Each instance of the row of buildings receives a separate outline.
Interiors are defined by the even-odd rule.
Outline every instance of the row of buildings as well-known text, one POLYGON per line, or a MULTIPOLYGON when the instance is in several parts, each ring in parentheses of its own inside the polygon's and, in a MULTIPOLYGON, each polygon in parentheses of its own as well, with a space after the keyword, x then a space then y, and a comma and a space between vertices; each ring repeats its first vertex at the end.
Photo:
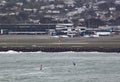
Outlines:
POLYGON ((18 25, 20 24, 16 25, 0 25, 0 34, 3 35, 16 35, 14 34, 21 35, 27 35, 25 34, 30 35, 49 35, 53 37, 59 37, 57 36, 66 37, 77 37, 81 36, 86 37, 95 37, 104 36, 108 36, 116 34, 120 34, 120 26, 101 26, 98 28, 93 28, 81 27, 82 26, 73 27, 75 26, 71 23, 60 23, 56 24, 36 24, 32 25, 34 24, 30 25, 28 24, 24 25, 26 24, 20 25, 22 24, 18 25))

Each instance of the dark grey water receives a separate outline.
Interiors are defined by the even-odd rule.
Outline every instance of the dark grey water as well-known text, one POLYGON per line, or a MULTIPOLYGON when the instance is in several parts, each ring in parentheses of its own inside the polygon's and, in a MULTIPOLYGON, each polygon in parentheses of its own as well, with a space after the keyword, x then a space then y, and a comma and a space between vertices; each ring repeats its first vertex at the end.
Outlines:
POLYGON ((107 53, 89 52, 70 52, 54 53, 36 52, 16 52, 10 51, 8 52, 0 52, 0 82, 120 82, 120 53, 107 53), (40 66, 42 65, 42 70, 40 70, 40 66))

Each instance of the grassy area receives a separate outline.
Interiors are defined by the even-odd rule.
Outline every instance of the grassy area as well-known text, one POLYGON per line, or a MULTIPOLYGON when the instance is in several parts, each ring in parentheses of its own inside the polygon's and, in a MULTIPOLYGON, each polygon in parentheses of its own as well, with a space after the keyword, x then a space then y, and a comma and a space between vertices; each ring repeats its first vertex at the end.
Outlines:
POLYGON ((0 43, 51 43, 58 42, 58 40, 56 39, 40 39, 28 40, 17 40, 19 39, 15 40, 11 39, 13 40, 0 40, 0 43))
POLYGON ((58 46, 65 47, 92 47, 90 48, 95 47, 109 47, 113 48, 111 47, 116 48, 120 48, 120 44, 0 44, 0 46, 2 46, 6 47, 4 46, 8 47, 6 46, 13 47, 60 47, 58 46))
POLYGON ((120 39, 116 40, 112 39, 114 40, 106 40, 94 41, 88 41, 91 42, 119 42, 120 44, 120 39))

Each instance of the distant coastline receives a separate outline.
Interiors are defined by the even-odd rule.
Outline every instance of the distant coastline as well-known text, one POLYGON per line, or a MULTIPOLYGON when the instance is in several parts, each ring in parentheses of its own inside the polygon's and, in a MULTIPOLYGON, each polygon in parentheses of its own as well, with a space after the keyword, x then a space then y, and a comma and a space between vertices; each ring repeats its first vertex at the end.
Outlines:
POLYGON ((115 52, 119 53, 120 52, 120 48, 106 48, 102 47, 104 48, 100 47, 91 47, 93 48, 89 47, 0 47, 0 52, 5 51, 14 50, 12 51, 23 52, 35 52, 39 51, 46 52, 64 52, 68 51, 81 52, 115 52))

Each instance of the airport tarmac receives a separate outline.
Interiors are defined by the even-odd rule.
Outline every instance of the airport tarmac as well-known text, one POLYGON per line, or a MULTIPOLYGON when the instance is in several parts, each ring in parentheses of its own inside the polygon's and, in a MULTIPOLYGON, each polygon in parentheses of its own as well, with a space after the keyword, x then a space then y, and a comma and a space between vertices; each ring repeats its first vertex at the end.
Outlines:
POLYGON ((58 38, 52 37, 48 35, 0 35, 0 44, 6 43, 19 44, 26 44, 30 43, 33 44, 31 43, 38 44, 48 44, 46 43, 51 44, 49 43, 55 44, 59 43, 66 44, 99 44, 97 43, 102 44, 109 44, 107 43, 112 44, 120 44, 120 35, 108 36, 103 36, 95 38, 85 37, 81 37, 67 38, 58 38))

